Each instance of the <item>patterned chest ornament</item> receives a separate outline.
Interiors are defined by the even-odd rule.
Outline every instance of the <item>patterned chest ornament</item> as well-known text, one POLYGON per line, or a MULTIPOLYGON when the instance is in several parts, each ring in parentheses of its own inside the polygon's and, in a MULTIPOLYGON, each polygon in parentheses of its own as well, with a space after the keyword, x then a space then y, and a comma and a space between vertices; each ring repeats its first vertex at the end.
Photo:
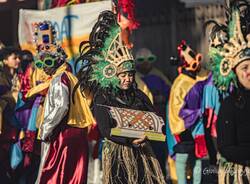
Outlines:
POLYGON ((143 136, 141 135, 146 135, 149 140, 164 141, 165 141, 165 136, 162 131, 164 127, 164 121, 161 117, 156 115, 154 112, 142 111, 124 108, 122 108, 107 106, 109 109, 110 114, 117 124, 116 127, 111 129, 111 135, 120 136, 124 137, 139 138, 143 136))

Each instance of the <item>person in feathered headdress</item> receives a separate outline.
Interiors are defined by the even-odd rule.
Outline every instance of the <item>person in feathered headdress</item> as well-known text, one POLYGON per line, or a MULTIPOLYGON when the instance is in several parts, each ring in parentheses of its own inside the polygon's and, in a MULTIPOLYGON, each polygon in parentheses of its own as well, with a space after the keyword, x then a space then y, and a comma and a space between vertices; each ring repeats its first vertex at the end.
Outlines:
POLYGON ((37 47, 37 54, 35 63, 36 67, 41 68, 46 74, 50 76, 47 80, 31 89, 26 95, 31 97, 39 93, 43 93, 45 96, 44 108, 39 116, 41 120, 38 136, 42 142, 40 167, 36 183, 87 183, 88 148, 87 137, 88 128, 94 121, 86 99, 81 92, 79 88, 76 88, 73 97, 72 95, 72 91, 77 82, 77 78, 70 72, 70 67, 66 60, 67 56, 61 46, 56 41, 56 33, 50 21, 46 21, 35 24, 35 36, 34 40, 37 47))
POLYGON ((218 116, 217 127, 217 142, 219 151, 222 156, 220 160, 219 175, 219 183, 250 183, 250 138, 249 134, 250 128, 249 123, 250 95, 250 14, 250 4, 246 1, 233 1, 228 3, 226 11, 227 19, 225 24, 221 24, 214 21, 215 25, 212 31, 209 52, 211 60, 211 66, 214 82, 219 91, 226 91, 231 94, 222 101, 218 116))
MULTIPOLYGON (((134 59, 129 50, 122 40, 121 33, 121 29, 117 22, 117 18, 115 14, 110 11, 104 11, 99 15, 98 20, 91 31, 89 42, 82 42, 80 49, 81 53, 78 62, 85 62, 84 67, 82 67, 77 75, 79 80, 79 84, 82 90, 90 90, 93 95, 93 114, 96 119, 101 134, 105 139, 103 146, 102 154, 103 172, 103 181, 105 184, 110 183, 165 183, 163 175, 158 162, 155 157, 145 136, 138 138, 130 138, 127 136, 115 136, 111 129, 118 124, 118 120, 114 120, 115 115, 112 116, 110 109, 119 108, 141 111, 153 111, 152 105, 148 97, 141 91, 137 87, 135 81, 135 70, 134 59)), ((133 114, 129 115, 124 111, 123 117, 129 122, 135 118, 133 114)), ((136 122, 144 121, 140 116, 136 122)))

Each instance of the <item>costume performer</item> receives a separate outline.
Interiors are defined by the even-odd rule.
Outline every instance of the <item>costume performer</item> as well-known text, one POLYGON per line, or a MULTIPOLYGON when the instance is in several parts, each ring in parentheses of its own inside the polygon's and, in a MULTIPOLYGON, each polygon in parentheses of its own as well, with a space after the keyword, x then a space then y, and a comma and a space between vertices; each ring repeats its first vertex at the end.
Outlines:
POLYGON ((202 120, 201 105, 202 100, 203 88, 206 83, 206 77, 202 78, 198 77, 198 72, 200 69, 201 54, 195 54, 187 44, 183 41, 178 47, 179 55, 181 59, 182 63, 182 67, 181 72, 175 80, 170 91, 169 106, 168 105, 169 117, 169 127, 173 136, 174 134, 174 144, 172 141, 173 153, 171 148, 169 149, 169 153, 176 157, 176 170, 178 179, 178 183, 183 184, 187 183, 186 178, 186 169, 188 157, 192 156, 195 160, 195 164, 193 170, 193 183, 201 183, 201 158, 207 155, 207 150, 205 140, 204 132, 204 128, 202 120))
MULTIPOLYGON (((136 69, 137 71, 136 75, 143 80, 149 88, 153 95, 153 104, 157 114, 165 119, 166 119, 166 106, 169 95, 171 83, 169 81, 164 75, 164 74, 154 67, 154 64, 157 59, 157 58, 149 49, 145 48, 140 48, 136 53, 136 69)), ((166 175, 166 168, 167 150, 166 143, 157 141, 158 142, 151 142, 154 152, 161 165, 164 175, 166 175)))
POLYGON ((146 48, 142 48, 137 51, 136 56, 136 64, 137 74, 146 84, 149 88, 153 95, 153 97, 154 105, 157 111, 157 113, 165 119, 166 113, 166 105, 169 94, 171 84, 169 80, 165 77, 163 73, 154 67, 154 63, 157 59, 157 58, 150 50, 146 48))
POLYGON ((250 128, 249 124, 250 94, 250 77, 250 37, 249 33, 250 29, 249 25, 250 5, 247 1, 234 1, 229 3, 226 10, 227 18, 226 24, 222 24, 215 22, 216 31, 214 31, 217 35, 214 39, 218 40, 220 44, 214 45, 210 45, 209 53, 212 60, 212 69, 214 82, 220 91, 229 91, 230 95, 224 99, 219 110, 217 126, 217 142, 219 151, 222 156, 219 167, 219 183, 250 183, 250 138, 249 134, 250 128))
POLYGON ((32 88, 43 81, 45 81, 48 76, 44 73, 44 79, 41 74, 38 78, 35 71, 38 70, 43 71, 40 69, 36 68, 34 62, 32 53, 28 51, 24 50, 21 55, 21 71, 19 71, 19 76, 21 85, 15 110, 15 119, 19 125, 18 127, 20 130, 18 139, 16 143, 12 145, 11 154, 11 166, 13 170, 14 168, 17 176, 15 182, 35 183, 37 176, 40 160, 40 148, 41 142, 36 138, 38 128, 37 130, 36 124, 39 119, 39 108, 43 105, 46 94, 41 93, 32 94, 32 98, 28 95, 32 88), (23 180, 21 181, 16 181, 18 180, 23 180))
POLYGON ((42 118, 41 124, 39 128, 39 136, 42 142, 41 149, 41 159, 38 177, 36 183, 86 183, 87 178, 88 156, 87 129, 94 121, 86 100, 78 88, 72 97, 71 93, 77 82, 77 78, 70 72, 70 68, 66 61, 66 55, 62 47, 56 43, 55 37, 56 33, 50 22, 44 21, 35 25, 35 40, 38 52, 37 59, 35 63, 37 67, 42 68, 50 78, 46 81, 38 85, 29 92, 27 92, 36 94, 42 91, 46 93, 46 96, 44 104, 44 109, 40 115, 42 118))
MULTIPOLYGON (((6 47, 1 49, 0 56, 0 60, 3 65, 0 69, 0 127, 0 175, 3 183, 9 183, 7 175, 11 175, 11 168, 10 159, 9 154, 10 156, 11 145, 17 140, 18 130, 15 119, 13 118, 19 89, 20 89, 20 81, 17 72, 19 65, 20 61, 17 55, 17 50, 13 48, 6 47)), ((8 176, 11 177, 13 176, 8 176)))
POLYGON ((104 11, 99 15, 98 20, 91 32, 89 42, 83 42, 80 49, 82 52, 79 60, 86 60, 89 62, 88 66, 82 68, 78 74, 80 85, 83 90, 87 88, 92 92, 94 97, 93 102, 93 113, 98 125, 100 132, 105 139, 102 152, 103 174, 103 181, 105 184, 110 183, 165 183, 163 175, 158 162, 155 157, 150 146, 144 137, 137 139, 115 136, 111 136, 111 128, 115 126, 116 122, 111 117, 107 106, 125 108, 148 111, 153 111, 152 104, 146 95, 137 88, 134 79, 135 71, 134 64, 134 60, 128 49, 122 41, 121 34, 121 29, 117 23, 116 15, 109 11, 104 11))

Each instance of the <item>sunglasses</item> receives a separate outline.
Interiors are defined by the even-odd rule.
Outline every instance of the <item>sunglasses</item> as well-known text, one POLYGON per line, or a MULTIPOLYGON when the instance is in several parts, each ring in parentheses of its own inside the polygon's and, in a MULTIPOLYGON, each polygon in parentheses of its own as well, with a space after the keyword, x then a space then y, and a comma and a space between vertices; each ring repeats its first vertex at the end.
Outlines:
POLYGON ((35 61, 35 63, 36 67, 41 69, 42 68, 45 66, 48 67, 53 67, 55 65, 56 61, 54 58, 50 57, 46 57, 42 60, 39 60, 35 61))
POLYGON ((157 57, 155 55, 151 55, 147 57, 140 57, 136 58, 136 60, 138 63, 147 62, 145 61, 152 62, 156 61, 157 57))

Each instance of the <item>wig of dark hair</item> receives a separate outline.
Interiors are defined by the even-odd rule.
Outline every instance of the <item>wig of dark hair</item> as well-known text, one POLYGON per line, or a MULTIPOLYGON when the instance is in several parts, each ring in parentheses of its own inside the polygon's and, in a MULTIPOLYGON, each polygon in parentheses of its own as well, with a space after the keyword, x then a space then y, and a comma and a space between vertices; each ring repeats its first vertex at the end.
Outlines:
POLYGON ((14 54, 18 54, 21 52, 19 50, 13 47, 4 47, 4 48, 0 50, 0 59, 1 61, 7 59, 10 55, 14 54))
POLYGON ((21 57, 20 55, 21 59, 21 68, 23 72, 26 71, 27 67, 34 61, 33 56, 33 55, 30 51, 26 50, 22 50, 24 51, 21 51, 21 57))

